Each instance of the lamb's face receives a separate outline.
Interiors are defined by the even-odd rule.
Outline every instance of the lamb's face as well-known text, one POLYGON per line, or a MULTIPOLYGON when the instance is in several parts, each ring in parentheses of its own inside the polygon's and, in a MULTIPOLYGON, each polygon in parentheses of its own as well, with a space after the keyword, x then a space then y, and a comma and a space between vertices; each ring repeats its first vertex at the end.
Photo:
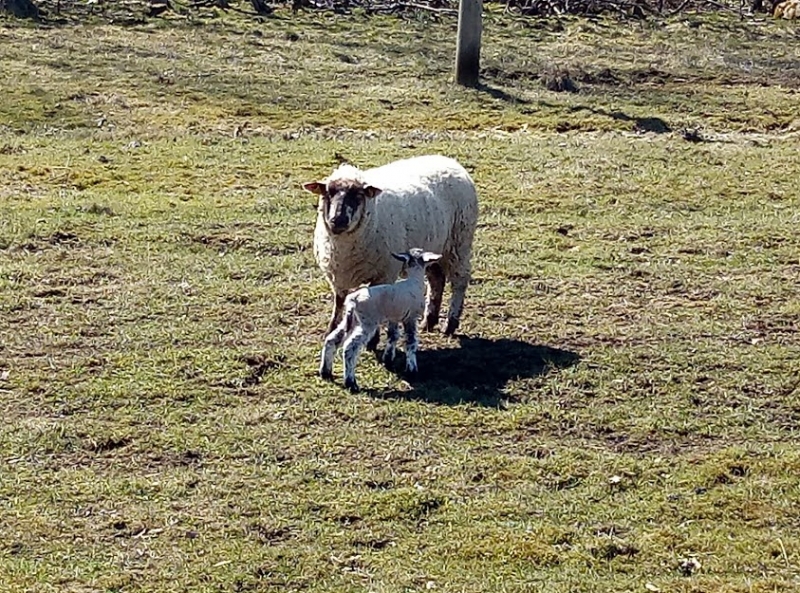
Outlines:
POLYGON ((341 179, 336 179, 328 182, 315 182, 304 184, 306 190, 319 195, 319 211, 326 226, 332 234, 339 235, 351 232, 357 228, 362 220, 368 200, 377 196, 381 191, 373 186, 363 184, 355 180, 341 179))
POLYGON ((404 262, 404 269, 407 270, 414 268, 420 268, 424 269, 429 264, 439 261, 442 256, 438 254, 427 252, 419 248, 411 248, 406 252, 390 254, 397 260, 404 262))

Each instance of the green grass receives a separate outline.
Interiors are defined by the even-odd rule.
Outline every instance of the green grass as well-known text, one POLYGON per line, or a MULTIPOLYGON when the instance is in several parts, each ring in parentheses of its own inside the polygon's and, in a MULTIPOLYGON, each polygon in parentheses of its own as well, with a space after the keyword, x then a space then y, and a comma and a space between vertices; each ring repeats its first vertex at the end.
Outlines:
POLYGON ((282 14, 263 23, 229 20, 122 28, 106 25, 33 29, 6 22, 0 29, 0 409, 0 580, 4 591, 337 591, 548 591, 789 592, 800 587, 800 337, 800 255, 796 103, 798 48, 791 23, 751 23, 708 17, 650 25, 576 20, 522 22, 498 15, 486 17, 483 90, 456 89, 448 82, 455 22, 282 14), (422 334, 421 377, 408 383, 366 355, 357 370, 364 392, 355 396, 314 376, 330 306, 328 290, 311 252, 315 205, 299 183, 327 174, 340 153, 365 167, 428 151, 450 154, 468 166, 480 187, 481 217, 461 339, 422 334), (580 88, 579 94, 548 92, 538 76, 567 70, 580 88), (681 129, 698 127, 705 142, 684 141, 681 129))

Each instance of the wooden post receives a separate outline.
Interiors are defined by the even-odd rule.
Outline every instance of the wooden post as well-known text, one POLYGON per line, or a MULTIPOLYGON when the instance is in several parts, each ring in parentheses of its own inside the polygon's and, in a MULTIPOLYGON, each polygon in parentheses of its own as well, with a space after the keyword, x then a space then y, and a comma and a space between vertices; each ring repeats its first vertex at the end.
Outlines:
POLYGON ((479 78, 480 55, 482 26, 482 0, 460 0, 459 10, 455 71, 455 79, 457 84, 470 87, 477 86, 479 78))

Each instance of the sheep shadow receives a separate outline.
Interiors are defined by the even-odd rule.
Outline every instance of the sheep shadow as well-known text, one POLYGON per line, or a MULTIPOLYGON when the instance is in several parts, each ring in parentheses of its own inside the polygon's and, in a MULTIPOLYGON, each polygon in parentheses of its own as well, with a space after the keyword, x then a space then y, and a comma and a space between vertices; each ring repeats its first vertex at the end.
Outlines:
MULTIPOLYGON (((448 405, 471 403, 487 407, 502 407, 509 398, 502 390, 512 380, 531 378, 544 375, 553 370, 572 366, 580 361, 580 356, 575 352, 508 338, 494 339, 466 336, 458 336, 459 347, 452 348, 421 350, 416 354, 420 372, 410 377, 401 371, 397 373, 411 386, 410 390, 374 391, 372 396, 382 399, 396 399, 411 400, 448 405)), ((399 350, 392 369, 404 369, 405 357, 399 350)))

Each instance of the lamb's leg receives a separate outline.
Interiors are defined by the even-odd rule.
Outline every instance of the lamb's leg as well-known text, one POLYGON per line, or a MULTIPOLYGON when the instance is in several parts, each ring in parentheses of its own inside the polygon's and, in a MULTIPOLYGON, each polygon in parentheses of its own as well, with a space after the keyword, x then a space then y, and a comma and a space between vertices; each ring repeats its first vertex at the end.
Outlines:
POLYGON ((399 337, 399 327, 397 323, 391 322, 388 324, 387 335, 387 344, 384 350, 382 361, 384 365, 388 365, 394 360, 396 352, 396 348, 399 337))
POLYGON ((326 334, 328 335, 333 332, 342 319, 343 308, 346 295, 345 293, 341 293, 334 291, 334 306, 326 334))
POLYGON ((423 321, 423 328, 427 331, 434 331, 439 321, 440 310, 445 286, 445 276, 442 267, 435 263, 428 266, 426 270, 426 275, 428 282, 428 290, 424 316, 423 321))
POLYGON ((344 353, 343 353, 345 372, 345 387, 352 392, 360 391, 355 376, 355 370, 358 357, 368 338, 373 331, 372 327, 365 327, 358 324, 344 343, 344 353))
POLYGON ((449 306, 448 315, 448 320, 445 332, 446 335, 453 335, 458 328, 463 309, 465 294, 470 278, 469 270, 451 277, 451 287, 452 293, 449 306))
POLYGON ((329 380, 333 378, 332 368, 334 359, 336 352, 342 344, 346 336, 347 319, 345 317, 327 337, 322 350, 319 370, 319 374, 322 379, 329 380))
POLYGON ((404 328, 406 348, 406 373, 412 374, 417 372, 418 370, 416 355, 418 348, 418 335, 416 318, 403 323, 404 328))
MULTIPOLYGON (((373 352, 377 351, 380 339, 380 332, 381 328, 379 324, 375 329, 373 333, 369 336, 366 346, 368 350, 373 352)), ((384 284, 389 282, 389 280, 385 278, 377 278, 379 279, 374 279, 370 282, 370 286, 374 286, 378 284, 384 284)))

